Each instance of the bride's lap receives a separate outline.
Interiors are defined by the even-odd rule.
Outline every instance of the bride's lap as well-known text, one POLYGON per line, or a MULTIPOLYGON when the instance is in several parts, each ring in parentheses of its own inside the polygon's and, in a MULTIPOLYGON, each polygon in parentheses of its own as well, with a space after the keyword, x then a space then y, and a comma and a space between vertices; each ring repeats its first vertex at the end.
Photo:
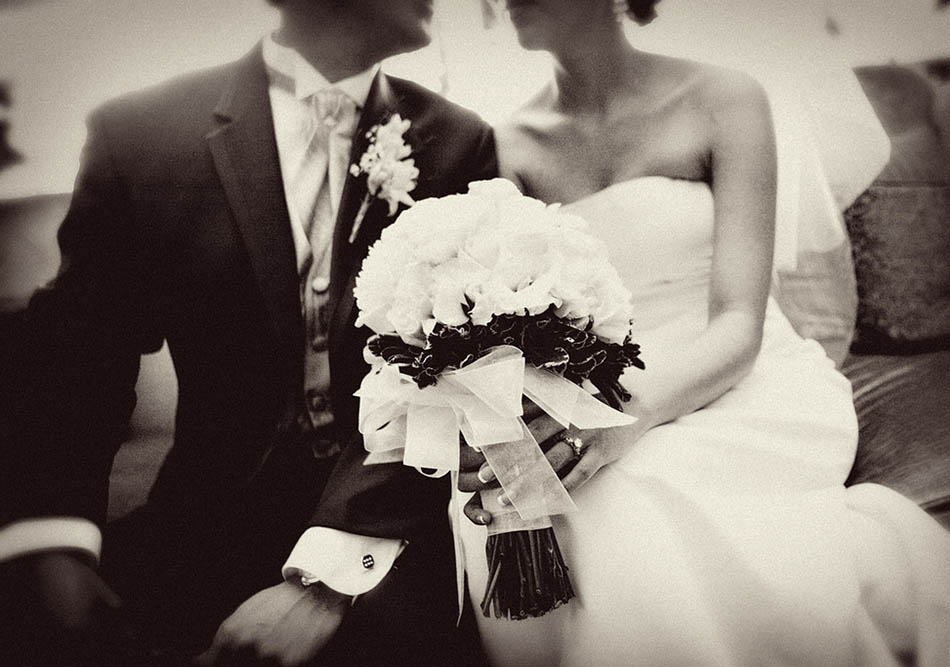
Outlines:
MULTIPOLYGON (((573 495, 579 512, 555 518, 555 527, 579 597, 546 617, 516 622, 480 618, 488 653, 502 664, 609 664, 620 656, 675 656, 683 664, 715 664, 718 650, 725 656, 735 652, 704 638, 732 636, 722 625, 743 626, 737 635, 759 625, 761 631, 800 624, 789 636, 808 636, 811 622, 830 624, 848 615, 847 605, 852 604, 854 555, 836 539, 847 520, 842 484, 855 454, 856 426, 848 381, 826 364, 822 354, 803 341, 764 353, 748 376, 734 389, 704 409, 646 433, 620 460, 603 469, 573 495)), ((483 558, 469 559, 473 594, 481 594, 485 576, 483 558)), ((483 544, 469 535, 467 543, 483 544)))
MULTIPOLYGON (((501 664, 611 664, 666 655, 678 664, 715 664, 730 653, 715 639, 749 632, 766 634, 783 627, 798 638, 809 633, 808 625, 817 621, 828 624, 846 615, 854 596, 850 587, 853 556, 836 543, 840 513, 826 509, 843 506, 834 496, 844 489, 794 497, 784 493, 765 498, 754 494, 720 496, 677 488, 663 479, 633 476, 608 466, 575 494, 579 512, 555 519, 555 529, 579 597, 544 617, 519 622, 479 618, 488 653, 501 664), (822 563, 816 576, 815 563, 822 563)), ((485 575, 481 570, 472 577, 473 592, 481 593, 485 575)))
POLYGON ((778 493, 819 489, 843 484, 852 465, 857 443, 857 425, 848 381, 834 370, 817 364, 809 369, 790 359, 775 358, 759 361, 747 377, 734 388, 705 408, 653 429, 632 445, 629 452, 611 466, 629 475, 655 477, 684 488, 701 488, 723 493, 778 493))

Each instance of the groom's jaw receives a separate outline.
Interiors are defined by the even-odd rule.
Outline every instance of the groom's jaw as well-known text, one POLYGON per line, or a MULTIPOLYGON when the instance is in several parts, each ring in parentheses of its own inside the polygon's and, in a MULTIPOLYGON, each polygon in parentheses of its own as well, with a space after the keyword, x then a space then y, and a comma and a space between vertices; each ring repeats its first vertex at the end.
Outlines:
POLYGON ((334 81, 351 76, 390 56, 419 49, 431 42, 430 28, 433 14, 433 0, 283 0, 275 3, 281 10, 282 24, 279 34, 279 41, 295 49, 328 79, 334 81))
POLYGON ((388 52, 387 56, 416 50, 429 44, 431 40, 431 25, 434 12, 434 0, 359 0, 367 6, 367 23, 374 38, 380 42, 388 52))

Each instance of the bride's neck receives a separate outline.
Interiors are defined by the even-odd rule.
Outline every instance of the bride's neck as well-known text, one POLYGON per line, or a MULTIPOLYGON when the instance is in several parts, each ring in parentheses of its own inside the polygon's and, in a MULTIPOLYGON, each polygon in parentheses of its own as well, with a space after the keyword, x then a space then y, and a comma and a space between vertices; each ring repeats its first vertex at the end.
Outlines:
POLYGON ((606 111, 617 92, 631 76, 636 74, 636 64, 639 60, 638 53, 625 38, 621 30, 618 28, 590 39, 578 40, 573 46, 554 53, 555 61, 555 80, 560 104, 567 110, 597 110, 606 111))

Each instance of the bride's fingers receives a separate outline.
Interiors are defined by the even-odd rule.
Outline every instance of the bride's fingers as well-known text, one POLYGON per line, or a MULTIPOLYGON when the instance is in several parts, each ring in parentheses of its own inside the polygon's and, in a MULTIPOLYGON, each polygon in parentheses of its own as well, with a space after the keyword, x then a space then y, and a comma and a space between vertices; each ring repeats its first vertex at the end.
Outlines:
POLYGON ((543 411, 538 405, 526 397, 522 397, 522 408, 523 412, 522 417, 525 422, 529 423, 541 415, 543 411))
POLYGON ((463 445, 460 452, 460 467, 458 479, 458 490, 465 492, 479 491, 491 487, 498 486, 494 473, 487 462, 483 453, 470 447, 463 445))
MULTIPOLYGON (((545 456, 549 464, 558 476, 566 479, 572 469, 570 466, 579 460, 576 455, 572 446, 560 437, 556 437, 551 441, 554 443, 548 446, 545 456)), ((499 503, 506 506, 509 502, 507 494, 503 493, 499 495, 499 503)))
POLYGON ((573 492, 587 482, 603 465, 603 458, 596 446, 585 449, 573 468, 562 480, 562 484, 569 493, 573 492))
MULTIPOLYGON (((460 451, 460 467, 458 483, 458 490, 465 492, 481 491, 485 489, 498 487, 495 475, 487 463, 483 454, 463 444, 460 451)), ((566 463, 565 458, 571 449, 558 441, 557 436, 564 431, 564 426, 537 408, 538 415, 527 424, 533 436, 545 452, 555 449, 554 453, 546 455, 555 470, 560 470, 566 463)), ((528 400, 526 404, 535 405, 528 400)))
MULTIPOLYGON (((473 466, 468 466, 463 463, 459 472, 458 489, 464 492, 470 492, 499 487, 494 471, 485 460, 483 455, 479 454, 482 463, 478 468, 473 470, 473 466)), ((558 430, 550 437, 546 438, 540 445, 549 464, 555 472, 559 473, 576 458, 573 448, 560 437, 564 429, 557 422, 553 422, 558 430)), ((539 429, 537 433, 543 434, 549 431, 539 429)), ((553 430, 553 426, 547 430, 553 430)))
POLYGON ((478 491, 499 486, 494 473, 486 461, 481 467, 474 471, 460 472, 458 478, 458 490, 464 492, 469 492, 478 491))
POLYGON ((528 428, 531 432, 535 439, 545 451, 556 443, 555 437, 564 432, 565 429, 563 425, 545 413, 543 413, 527 423, 528 428))
POLYGON ((485 462, 485 458, 483 453, 463 443, 460 448, 460 470, 468 472, 478 470, 485 462))
POLYGON ((480 494, 476 492, 463 508, 463 512, 469 520, 477 525, 486 525, 490 523, 492 519, 491 513, 483 509, 480 494))
POLYGON ((560 473, 566 466, 576 460, 576 456, 574 450, 570 444, 560 438, 556 438, 556 442, 546 450, 545 455, 552 469, 561 476, 560 473))

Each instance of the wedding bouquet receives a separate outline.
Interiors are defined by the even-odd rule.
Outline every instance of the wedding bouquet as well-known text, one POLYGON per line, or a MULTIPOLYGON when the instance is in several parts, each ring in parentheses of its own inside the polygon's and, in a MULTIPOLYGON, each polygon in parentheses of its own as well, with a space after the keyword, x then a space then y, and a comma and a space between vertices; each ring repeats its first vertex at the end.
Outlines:
POLYGON ((524 395, 563 425, 584 429, 633 423, 619 409, 629 396, 618 381, 626 367, 643 367, 638 346, 630 341, 631 296, 608 261, 605 246, 586 232, 586 221, 524 195, 509 181, 497 179, 472 183, 467 194, 421 200, 385 229, 363 263, 354 291, 359 311, 357 323, 375 331, 365 351, 372 368, 360 387, 360 425, 370 464, 396 461, 441 475, 459 470, 459 439, 482 451, 511 503, 507 514, 494 517, 488 537, 489 582, 482 604, 483 614, 517 618, 541 615, 573 598, 573 590, 549 518, 576 508, 521 417, 524 395), (589 381, 609 407, 583 387, 589 381))

